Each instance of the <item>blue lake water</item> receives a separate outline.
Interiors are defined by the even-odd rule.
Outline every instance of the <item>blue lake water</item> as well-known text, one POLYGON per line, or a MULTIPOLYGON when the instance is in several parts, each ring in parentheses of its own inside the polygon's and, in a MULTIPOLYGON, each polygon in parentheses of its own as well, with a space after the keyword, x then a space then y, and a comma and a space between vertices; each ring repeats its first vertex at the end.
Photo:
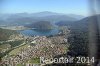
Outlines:
POLYGON ((33 35, 45 36, 54 35, 58 33, 59 32, 58 29, 46 30, 38 30, 34 29, 36 30, 32 29, 28 29, 30 30, 21 30, 20 33, 27 36, 35 36, 33 35))

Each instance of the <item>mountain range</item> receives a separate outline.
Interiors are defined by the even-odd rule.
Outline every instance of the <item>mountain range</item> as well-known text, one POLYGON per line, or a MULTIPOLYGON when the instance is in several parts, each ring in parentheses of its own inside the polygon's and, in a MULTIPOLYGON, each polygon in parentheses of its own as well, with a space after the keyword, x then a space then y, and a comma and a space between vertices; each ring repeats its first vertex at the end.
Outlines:
POLYGON ((53 23, 55 22, 62 21, 76 21, 81 19, 85 17, 84 16, 72 14, 65 14, 52 12, 44 11, 44 12, 30 13, 23 13, 9 14, 1 14, 0 17, 0 25, 23 25, 30 24, 34 22, 41 21, 49 21, 53 23))
MULTIPOLYGON (((66 21, 61 21, 63 22, 60 21, 56 23, 55 24, 59 26, 70 26, 72 28, 70 29, 79 30, 88 30, 91 25, 94 25, 94 29, 96 26, 100 26, 100 14, 96 15, 95 15, 83 18, 83 19, 76 21, 68 21, 70 22, 66 21)), ((98 27, 99 29, 100 31, 100 27, 98 27)))

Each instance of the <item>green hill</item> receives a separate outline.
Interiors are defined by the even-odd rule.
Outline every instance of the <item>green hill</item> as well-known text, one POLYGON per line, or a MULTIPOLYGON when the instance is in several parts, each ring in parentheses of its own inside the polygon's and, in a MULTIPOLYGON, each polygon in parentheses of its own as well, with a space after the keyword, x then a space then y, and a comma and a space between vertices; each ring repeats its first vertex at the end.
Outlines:
POLYGON ((0 41, 4 41, 9 39, 8 38, 11 36, 9 35, 16 34, 17 34, 17 32, 13 30, 4 29, 0 28, 0 41))
POLYGON ((52 29, 54 26, 48 21, 39 21, 34 23, 33 23, 29 25, 28 26, 28 27, 37 29, 41 30, 45 30, 52 29))

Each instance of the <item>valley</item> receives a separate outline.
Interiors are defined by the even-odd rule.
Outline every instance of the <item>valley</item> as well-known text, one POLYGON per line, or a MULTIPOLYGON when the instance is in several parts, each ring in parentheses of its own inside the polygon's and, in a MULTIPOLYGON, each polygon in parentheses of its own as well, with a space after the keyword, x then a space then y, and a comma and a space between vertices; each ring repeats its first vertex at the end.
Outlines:
MULTIPOLYGON (((32 58, 36 59, 34 58, 37 58, 37 61, 40 57, 51 58, 52 58, 56 56, 56 55, 65 54, 67 51, 68 44, 67 41, 67 37, 66 39, 65 34, 58 34, 54 36, 32 36, 34 37, 27 36, 23 35, 25 36, 18 34, 13 34, 15 35, 11 35, 9 38, 9 40, 5 41, 1 41, 1 43, 5 46, 7 45, 8 49, 6 49, 4 50, 2 46, 2 50, 4 52, 0 52, 3 53, 1 54, 6 53, 2 58, 1 63, 3 63, 3 65, 8 65, 10 64, 12 66, 17 65, 15 66, 22 64, 20 63, 25 63, 22 65, 30 64, 32 63, 38 65, 41 65, 38 60, 38 62, 35 60, 33 60, 33 63, 31 60, 32 58), (10 44, 8 45, 6 44, 10 44)), ((3 45, 0 45, 1 46, 3 45)))
MULTIPOLYGON (((41 66, 50 65, 54 64, 54 63, 50 61, 50 59, 51 58, 56 58, 54 57, 61 58, 62 56, 67 57, 73 57, 82 56, 86 57, 88 56, 89 46, 88 48, 89 42, 89 30, 91 33, 89 26, 92 26, 88 24, 93 24, 97 26, 99 25, 98 21, 96 21, 97 17, 99 18, 100 15, 97 15, 86 17, 82 19, 78 19, 74 18, 74 19, 68 17, 66 17, 70 19, 66 20, 64 19, 66 15, 57 15, 59 14, 52 15, 51 12, 47 12, 46 13, 46 14, 40 17, 38 15, 38 19, 34 20, 33 15, 31 15, 31 18, 29 14, 27 18, 26 17, 22 18, 23 14, 18 18, 17 16, 12 18, 14 19, 8 19, 13 17, 11 17, 11 16, 15 16, 14 14, 10 16, 9 18, 5 19, 5 25, 3 25, 2 21, 0 23, 1 23, 0 26, 0 64, 3 66, 23 66, 34 65, 41 66), (40 63, 41 57, 48 58, 49 58, 48 60, 45 60, 45 63, 40 63), (6 21, 7 19, 8 21, 7 23, 6 21), (43 18, 44 16, 45 18, 45 19, 43 18), (49 13, 49 15, 47 14, 49 13), (49 17, 47 17, 48 15, 49 17), (19 19, 20 17, 20 21, 19 19), (54 18, 55 17, 57 18, 54 18), (62 17, 64 18, 61 18, 62 17), (50 21, 49 19, 50 18, 50 21), (70 20, 71 19, 73 20, 70 20)), ((96 43, 99 47, 99 33, 98 30, 95 36, 98 40, 98 43, 96 43)), ((86 66, 87 64, 75 64, 77 65, 81 65, 86 66)), ((56 63, 55 65, 57 66, 60 63, 56 63)), ((40 14, 44 13, 46 12, 41 12, 40 14)), ((95 31, 100 29, 96 29, 95 27, 95 31)), ((39 14, 37 13, 34 15, 39 14)), ((99 51, 98 54, 96 55, 99 55, 99 51)), ((74 63, 76 62, 75 60, 74 63)), ((18 15, 20 15, 19 13, 18 15)), ((70 64, 69 62, 68 64, 70 64)), ((91 63, 87 63, 89 64, 91 63)))

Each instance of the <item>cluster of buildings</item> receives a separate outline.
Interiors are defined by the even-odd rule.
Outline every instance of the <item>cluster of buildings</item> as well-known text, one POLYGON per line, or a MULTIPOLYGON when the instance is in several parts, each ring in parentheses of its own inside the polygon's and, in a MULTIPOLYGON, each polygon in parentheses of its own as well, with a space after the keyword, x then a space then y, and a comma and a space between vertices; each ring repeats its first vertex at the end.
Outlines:
MULTIPOLYGON (((56 55, 65 54, 66 53, 66 49, 64 48, 67 48, 67 44, 63 44, 63 43, 67 43, 67 39, 66 39, 62 36, 55 36, 50 38, 49 36, 49 38, 45 36, 37 36, 33 37, 24 37, 26 42, 27 42, 28 46, 26 48, 22 48, 16 55, 9 55, 11 56, 8 55, 4 57, 2 66, 16 66, 21 63, 22 64, 24 65, 27 64, 26 66, 29 66, 27 65, 32 63, 28 62, 31 58, 41 58, 39 57, 52 58, 56 56, 56 55)), ((33 64, 35 64, 34 62, 33 64)))

